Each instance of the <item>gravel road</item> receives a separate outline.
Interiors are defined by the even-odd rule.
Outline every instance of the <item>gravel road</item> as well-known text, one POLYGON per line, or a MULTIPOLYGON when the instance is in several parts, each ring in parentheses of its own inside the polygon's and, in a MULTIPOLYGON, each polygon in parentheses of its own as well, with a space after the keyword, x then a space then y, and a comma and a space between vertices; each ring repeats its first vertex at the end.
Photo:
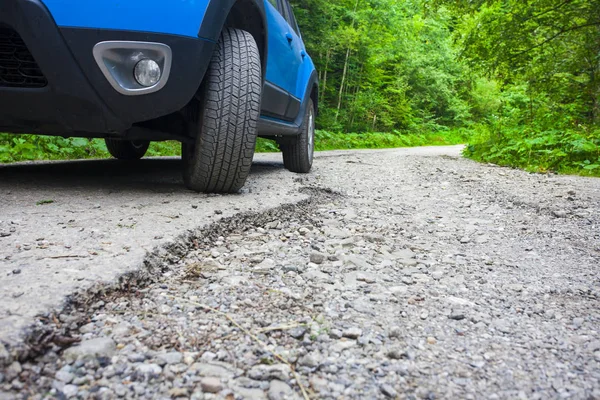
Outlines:
POLYGON ((113 160, 16 164, 0 166, 0 341, 21 354, 28 349, 22 349, 23 337, 30 335, 28 328, 38 314, 63 307, 65 296, 74 296, 78 292, 102 289, 127 273, 152 273, 164 263, 161 254, 182 236, 222 218, 249 211, 257 212, 302 199, 294 176, 283 171, 280 166, 259 155, 248 184, 241 195, 227 197, 201 195, 183 190, 179 159, 148 159, 132 163, 113 160))
MULTIPOLYGON (((0 398, 54 398, 333 399, 397 398, 402 399, 600 399, 600 180, 537 174, 478 164, 459 158, 460 147, 379 151, 319 153, 314 173, 300 178, 276 170, 272 175, 294 182, 286 192, 293 200, 249 212, 230 215, 176 240, 176 246, 165 247, 154 257, 163 260, 151 275, 140 268, 103 291, 93 290, 76 297, 60 314, 38 319, 35 339, 29 344, 39 357, 13 362, 0 371, 0 398)), ((272 170, 276 159, 266 155, 258 168, 272 170)), ((218 200, 237 201, 251 194, 218 200)))

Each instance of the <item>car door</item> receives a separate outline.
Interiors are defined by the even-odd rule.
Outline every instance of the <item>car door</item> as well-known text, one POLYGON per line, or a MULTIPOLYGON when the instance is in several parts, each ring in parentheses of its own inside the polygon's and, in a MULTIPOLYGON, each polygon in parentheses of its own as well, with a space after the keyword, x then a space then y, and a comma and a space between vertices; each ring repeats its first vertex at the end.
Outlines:
POLYGON ((263 92, 262 109, 263 116, 271 117, 289 121, 296 118, 300 106, 300 101, 297 91, 297 82, 303 58, 303 45, 301 39, 290 23, 290 16, 289 5, 286 0, 267 0, 265 4, 269 28, 268 41, 268 55, 265 88, 263 92))

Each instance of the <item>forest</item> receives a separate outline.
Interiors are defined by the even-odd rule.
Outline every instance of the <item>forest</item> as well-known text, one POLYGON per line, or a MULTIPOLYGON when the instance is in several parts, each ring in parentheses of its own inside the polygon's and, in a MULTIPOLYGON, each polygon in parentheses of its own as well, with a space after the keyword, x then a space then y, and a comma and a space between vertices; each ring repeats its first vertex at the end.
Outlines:
POLYGON ((520 167, 535 171, 578 172, 597 175, 600 171, 600 2, 591 0, 404 0, 292 0, 305 42, 320 71, 320 128, 333 132, 388 132, 399 136, 413 134, 432 134, 465 137, 469 143, 464 154, 480 161, 520 167))
MULTIPOLYGON (((437 144, 467 143, 464 155, 479 161, 523 168, 534 172, 560 172, 600 176, 600 1, 593 0, 291 0, 308 51, 319 69, 320 85, 317 148, 321 150, 339 148, 372 148, 437 144)), ((60 139, 39 137, 19 138, 0 134, 0 161, 37 158, 49 154, 56 158, 106 155, 102 144, 81 139, 60 139)), ((155 144, 150 155, 172 154, 175 147, 168 144, 155 144)), ((260 141, 258 151, 274 151, 277 147, 269 141, 260 141)))

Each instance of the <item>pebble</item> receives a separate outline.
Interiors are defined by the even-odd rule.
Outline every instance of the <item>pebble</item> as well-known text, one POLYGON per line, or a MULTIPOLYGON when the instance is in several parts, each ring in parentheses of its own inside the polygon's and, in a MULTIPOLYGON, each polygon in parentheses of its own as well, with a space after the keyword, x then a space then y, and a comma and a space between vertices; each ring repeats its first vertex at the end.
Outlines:
POLYGON ((179 352, 168 352, 170 353, 159 354, 157 357, 157 363, 162 366, 167 365, 177 364, 181 363, 183 359, 183 355, 179 352))
POLYGON ((62 369, 56 373, 55 378, 60 381, 66 384, 71 383, 75 377, 74 374, 64 369, 62 369))
POLYGON ((329 336, 333 339, 339 339, 343 337, 343 333, 341 330, 337 329, 331 329, 329 333, 329 336))
POLYGON ((387 354, 388 357, 395 360, 407 359, 410 358, 408 352, 402 349, 396 348, 392 348, 394 349, 389 350, 387 354))
POLYGON ((448 317, 450 319, 459 321, 465 319, 465 313, 461 310, 452 310, 448 317))
POLYGON ((211 364, 205 363, 195 363, 189 368, 189 372, 200 376, 213 377, 219 377, 226 378, 230 377, 234 375, 231 370, 220 365, 211 364))
POLYGON ((564 210, 553 210, 552 213, 555 217, 560 218, 566 218, 568 215, 566 211, 564 210))
POLYGON ((299 326, 299 327, 292 328, 292 329, 288 331, 291 337, 298 339, 302 339, 307 331, 307 328, 303 326, 299 326))
POLYGON ((147 364, 141 363, 143 364, 138 364, 136 370, 141 374, 147 376, 157 376, 161 374, 162 372, 162 368, 157 364, 147 364))
POLYGON ((327 258, 325 254, 318 252, 311 252, 310 257, 310 262, 317 264, 322 264, 326 259, 327 258))
POLYGON ((298 359, 298 364, 302 366, 305 366, 311 368, 315 368, 319 366, 321 357, 318 353, 310 353, 298 359))
POLYGON ((493 325, 498 331, 503 333, 506 334, 512 333, 511 325, 508 321, 500 319, 501 320, 496 320, 493 325))
POLYGON ((216 393, 220 392, 223 388, 223 386, 219 378, 211 377, 205 377, 200 380, 202 391, 208 393, 216 393))
POLYGON ((65 358, 75 360, 81 357, 112 357, 116 351, 116 344, 112 339, 103 337, 92 339, 84 340, 78 345, 68 348, 64 353, 65 358))
POLYGON ((296 394, 290 386, 286 383, 279 380, 274 380, 270 382, 270 386, 268 392, 268 396, 269 400, 301 400, 300 396, 296 394))
POLYGON ((391 327, 388 334, 389 338, 399 338, 402 336, 403 332, 402 328, 398 326, 391 327))
POLYGON ((346 338, 352 339, 356 339, 361 336, 363 332, 361 328, 356 327, 352 327, 343 331, 343 332, 342 336, 346 338))
POLYGON ((21 364, 17 361, 13 361, 4 372, 5 374, 5 378, 10 381, 16 378, 23 370, 21 364))
POLYGON ((440 270, 436 270, 431 273, 431 275, 433 279, 438 281, 442 279, 444 276, 444 272, 440 270))
POLYGON ((5 346, 3 343, 0 343, 0 364, 5 363, 9 360, 10 356, 10 355, 5 346))
POLYGON ((387 384, 384 384, 380 386, 380 387, 381 392, 387 397, 392 398, 396 398, 397 396, 397 391, 391 386, 387 384))
POLYGON ((79 388, 77 386, 73 385, 65 385, 62 390, 62 392, 67 399, 73 398, 78 395, 77 394, 79 390, 79 388))
POLYGON ((258 380, 268 380, 275 379, 283 381, 287 381, 289 377, 291 371, 289 366, 285 364, 276 364, 271 366, 259 365, 254 367, 249 370, 248 375, 251 379, 258 380))

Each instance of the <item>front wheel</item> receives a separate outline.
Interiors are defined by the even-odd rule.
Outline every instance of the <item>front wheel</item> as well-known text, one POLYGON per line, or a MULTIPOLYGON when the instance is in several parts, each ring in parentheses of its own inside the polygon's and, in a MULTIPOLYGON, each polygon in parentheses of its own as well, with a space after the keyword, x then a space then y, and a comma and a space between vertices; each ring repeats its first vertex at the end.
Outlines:
POLYGON ((285 168, 292 172, 299 173, 306 173, 310 172, 313 163, 315 143, 315 110, 313 100, 309 98, 304 119, 300 134, 290 141, 282 143, 280 146, 283 156, 284 164, 285 168))
POLYGON ((232 193, 239 191, 245 183, 250 171, 256 143, 262 81, 260 54, 253 36, 249 33, 241 30, 228 28, 224 30, 216 47, 200 92, 200 101, 196 103, 198 118, 190 124, 196 141, 192 144, 183 144, 182 155, 184 166, 183 177, 187 187, 197 192, 232 193))
POLYGON ((122 160, 137 160, 142 158, 146 153, 149 147, 150 143, 149 141, 136 141, 112 139, 106 138, 105 142, 108 152, 115 158, 122 160))

